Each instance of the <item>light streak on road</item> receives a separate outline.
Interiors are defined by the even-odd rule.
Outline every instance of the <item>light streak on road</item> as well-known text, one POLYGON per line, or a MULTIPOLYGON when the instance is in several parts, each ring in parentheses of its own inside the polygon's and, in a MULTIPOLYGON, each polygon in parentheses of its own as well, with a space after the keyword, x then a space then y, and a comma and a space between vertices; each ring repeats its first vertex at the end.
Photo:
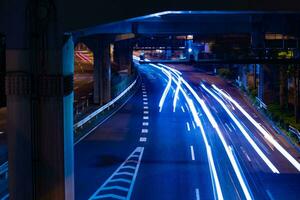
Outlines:
MULTIPOLYGON (((182 78, 182 82, 188 89, 200 105, 209 119, 210 122, 216 130, 217 133, 219 137, 220 138, 226 152, 232 165, 239 182, 245 195, 246 199, 252 199, 252 196, 248 185, 246 180, 244 178, 238 164, 226 142, 215 120, 212 116, 206 105, 203 100, 202 100, 191 86, 183 79, 182 78)), ((188 98, 186 98, 187 102, 197 125, 198 126, 200 127, 201 122, 197 113, 194 105, 192 101, 188 98)), ((182 88, 181 86, 181 91, 184 93, 182 88)), ((208 150, 210 148, 207 148, 207 152, 208 150)), ((186 93, 184 96, 186 97, 186 93)))
POLYGON ((215 129, 221 141, 228 156, 233 168, 241 186, 243 191, 246 198, 247 200, 252 199, 252 194, 251 196, 250 190, 246 181, 243 177, 241 170, 239 167, 237 162, 233 155, 231 150, 225 140, 215 120, 205 103, 201 98, 199 102, 206 115, 211 123, 215 129))
POLYGON ((233 114, 227 107, 221 99, 219 98, 214 94, 203 84, 201 84, 201 87, 211 95, 223 108, 229 116, 234 122, 240 130, 244 136, 253 148, 261 158, 272 171, 274 173, 278 173, 279 175, 279 171, 267 157, 257 145, 250 136, 241 124, 233 114))
POLYGON ((181 86, 180 87, 181 83, 181 78, 179 78, 177 82, 177 86, 174 97, 173 104, 173 112, 175 112, 176 108, 176 106, 178 98, 179 91, 181 86))
POLYGON ((172 77, 171 73, 167 70, 158 66, 154 65, 155 64, 150 64, 150 65, 155 67, 159 69, 168 77, 168 81, 167 86, 166 86, 161 98, 159 104, 159 112, 161 112, 165 101, 167 95, 171 87, 172 81, 172 77))
MULTIPOLYGON (((182 93, 183 95, 186 100, 190 110, 192 113, 193 118, 197 125, 198 126, 200 127, 200 131, 203 136, 206 139, 204 139, 207 151, 206 150, 207 154, 210 168, 210 172, 212 177, 213 186, 214 190, 216 190, 217 195, 216 195, 218 200, 224 200, 219 180, 214 162, 213 156, 205 134, 204 129, 201 123, 201 121, 199 117, 193 102, 188 96, 186 93, 186 92, 179 84, 179 89, 182 93)), ((178 70, 171 70, 176 77, 177 75, 178 81, 173 77, 172 78, 174 82, 178 85, 179 79, 183 80, 178 72, 175 72, 178 70)), ((154 67, 158 68, 160 67, 156 66, 154 67)), ((152 64, 151 64, 152 66, 154 65, 152 64)))
POLYGON ((214 85, 211 86, 215 89, 215 90, 221 94, 235 105, 240 111, 263 135, 284 157, 299 171, 300 171, 300 163, 283 148, 267 131, 257 122, 236 102, 233 98, 225 93, 216 86, 214 85))

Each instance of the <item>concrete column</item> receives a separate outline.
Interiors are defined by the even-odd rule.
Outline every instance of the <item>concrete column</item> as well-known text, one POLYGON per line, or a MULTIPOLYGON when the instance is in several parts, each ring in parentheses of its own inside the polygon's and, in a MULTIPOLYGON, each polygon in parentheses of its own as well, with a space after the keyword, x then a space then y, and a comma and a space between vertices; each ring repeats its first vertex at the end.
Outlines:
POLYGON ((257 64, 258 70, 258 80, 259 78, 258 87, 258 98, 262 100, 263 102, 264 98, 264 72, 263 65, 259 64, 257 64))
POLYGON ((132 57, 133 49, 131 44, 130 41, 119 41, 114 44, 114 59, 115 63, 119 66, 119 70, 127 70, 128 72, 128 74, 132 74, 133 69, 133 61, 132 57))
POLYGON ((134 67, 133 56, 132 58, 133 54, 133 47, 130 45, 128 49, 128 68, 127 66, 128 71, 128 75, 130 75, 134 73, 134 67))
MULTIPOLYGON (((256 58, 261 58, 264 56, 265 52, 264 53, 265 43, 265 35, 264 30, 262 30, 263 24, 262 26, 261 19, 255 19, 255 17, 253 17, 253 21, 252 28, 253 30, 251 34, 251 46, 253 49, 253 53, 254 53, 256 58)), ((258 98, 264 101, 264 76, 264 66, 262 65, 256 65, 256 66, 258 69, 258 77, 259 81, 258 86, 258 95, 257 93, 258 98)))
POLYGON ((300 70, 299 66, 294 66, 295 70, 294 79, 294 114, 296 122, 299 122, 300 120, 300 95, 299 97, 300 93, 300 79, 299 81, 300 74, 300 70))
POLYGON ((282 110, 287 109, 288 103, 288 93, 287 76, 287 66, 285 66, 281 65, 280 68, 279 78, 280 84, 279 90, 280 100, 280 107, 282 110))
POLYGON ((258 88, 257 87, 257 68, 256 64, 253 64, 253 75, 254 89, 258 88))
POLYGON ((247 66, 245 65, 240 65, 240 71, 241 83, 242 87, 246 90, 248 90, 248 86, 247 73, 247 66))
POLYGON ((6 104, 5 86, 5 53, 5 36, 0 34, 0 108, 5 106, 6 104))
POLYGON ((31 6, 24 0, 8 0, 9 10, 17 9, 17 12, 9 12, 7 23, 18 24, 18 26, 9 26, 5 33, 7 37, 6 60, 6 88, 8 116, 8 143, 9 189, 10 199, 36 199, 55 200, 74 199, 73 146, 73 83, 74 45, 71 37, 63 37, 63 32, 57 20, 62 18, 61 13, 63 8, 59 1, 52 1, 55 8, 48 13, 48 20, 38 18, 38 6, 31 1, 31 6))
POLYGON ((191 40, 186 40, 185 47, 185 55, 187 60, 190 60, 190 56, 192 55, 191 49, 192 51, 192 45, 193 41, 191 40))
POLYGON ((165 56, 167 60, 168 58, 168 60, 172 58, 172 50, 170 49, 166 49, 165 52, 165 56))
POLYGON ((103 104, 107 102, 111 99, 111 73, 110 52, 110 44, 107 42, 98 40, 96 43, 94 50, 93 48, 94 56, 94 103, 102 105, 103 104))

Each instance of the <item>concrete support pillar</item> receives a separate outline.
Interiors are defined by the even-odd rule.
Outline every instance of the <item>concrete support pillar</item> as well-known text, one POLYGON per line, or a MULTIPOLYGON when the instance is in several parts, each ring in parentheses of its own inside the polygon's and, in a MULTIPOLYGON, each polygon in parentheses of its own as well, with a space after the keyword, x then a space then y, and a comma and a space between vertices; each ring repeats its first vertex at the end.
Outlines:
POLYGON ((73 85, 74 45, 70 36, 64 38, 62 28, 57 20, 63 18, 62 13, 63 8, 59 1, 50 1, 55 5, 50 8, 47 20, 38 18, 40 11, 34 1, 16 0, 7 1, 9 10, 15 9, 15 5, 18 5, 18 12, 9 12, 7 23, 18 24, 18 26, 9 26, 5 33, 7 37, 6 50, 6 68, 7 72, 6 79, 7 108, 8 112, 7 116, 9 190, 10 199, 27 199, 62 200, 66 199, 70 200, 74 199, 73 146, 73 85))
POLYGON ((247 66, 245 65, 240 65, 239 70, 240 68, 240 74, 239 72, 241 81, 241 86, 246 90, 248 90, 248 86, 247 73, 247 66))
POLYGON ((120 71, 123 70, 127 70, 128 72, 128 74, 132 74, 133 68, 133 61, 132 57, 133 49, 131 44, 130 41, 119 41, 114 44, 114 61, 118 66, 120 71))
POLYGON ((287 78, 287 66, 285 66, 281 65, 280 68, 279 78, 280 82, 279 94, 280 96, 280 108, 283 110, 287 108, 288 102, 288 95, 287 78))
POLYGON ((171 59, 172 57, 172 50, 170 49, 166 49, 165 52, 165 56, 167 60, 171 59))
POLYGON ((105 41, 98 40, 98 41, 94 42, 96 43, 94 49, 93 47, 94 59, 94 103, 102 105, 103 104, 107 102, 111 99, 111 73, 110 52, 110 43, 105 41))
POLYGON ((0 108, 5 106, 6 104, 5 86, 5 70, 6 72, 5 65, 5 39, 4 35, 0 34, 0 108))
POLYGON ((255 63, 253 66, 253 77, 254 89, 258 88, 257 87, 256 81, 257 79, 257 66, 255 63))
MULTIPOLYGON (((265 33, 262 27, 263 27, 263 24, 260 22, 263 20, 259 19, 256 19, 254 16, 253 19, 252 25, 251 42, 251 47, 253 48, 253 52, 256 58, 260 58, 264 57, 265 51, 265 33)), ((256 65, 256 66, 258 69, 258 77, 259 81, 258 90, 258 95, 257 93, 258 98, 262 101, 264 101, 264 68, 263 70, 264 66, 262 65, 256 65)))
POLYGON ((190 60, 190 58, 192 54, 192 45, 193 41, 191 40, 186 40, 185 47, 185 53, 186 59, 190 60))
POLYGON ((300 122, 300 79, 299 81, 300 75, 300 68, 299 66, 295 66, 294 84, 294 113, 296 122, 300 122))
POLYGON ((259 78, 258 87, 258 98, 262 100, 263 102, 264 96, 264 70, 263 68, 264 66, 260 64, 257 64, 258 70, 258 80, 259 78))

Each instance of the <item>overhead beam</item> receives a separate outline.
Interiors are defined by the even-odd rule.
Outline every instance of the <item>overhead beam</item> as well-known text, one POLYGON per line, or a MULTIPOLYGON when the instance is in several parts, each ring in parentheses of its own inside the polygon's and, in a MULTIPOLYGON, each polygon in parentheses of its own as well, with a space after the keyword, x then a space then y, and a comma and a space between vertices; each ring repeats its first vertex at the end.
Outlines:
POLYGON ((138 61, 142 64, 158 63, 173 64, 188 64, 192 63, 201 64, 245 64, 300 64, 300 59, 204 59, 196 61, 182 60, 161 60, 143 61, 144 60, 138 61))

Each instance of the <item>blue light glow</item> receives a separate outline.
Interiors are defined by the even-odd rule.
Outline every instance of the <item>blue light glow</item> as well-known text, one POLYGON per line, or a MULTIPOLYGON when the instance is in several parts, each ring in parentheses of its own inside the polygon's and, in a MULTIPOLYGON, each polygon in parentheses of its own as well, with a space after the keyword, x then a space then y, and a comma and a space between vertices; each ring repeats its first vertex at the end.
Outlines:
POLYGON ((251 123, 261 132, 264 136, 284 157, 299 171, 300 171, 300 163, 287 152, 271 135, 257 122, 237 103, 234 99, 224 92, 214 85, 212 85, 214 89, 224 96, 227 99, 234 104, 251 123))

